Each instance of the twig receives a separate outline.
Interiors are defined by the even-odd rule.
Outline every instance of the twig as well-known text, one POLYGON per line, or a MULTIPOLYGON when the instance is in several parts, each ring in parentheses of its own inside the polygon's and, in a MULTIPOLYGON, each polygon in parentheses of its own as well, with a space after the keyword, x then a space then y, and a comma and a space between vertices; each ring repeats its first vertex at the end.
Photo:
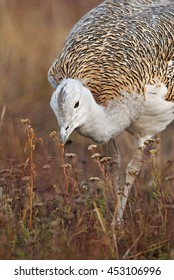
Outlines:
POLYGON ((125 259, 133 248, 138 242, 142 236, 143 234, 143 233, 142 231, 131 246, 126 252, 123 256, 122 259, 125 259))
POLYGON ((5 115, 6 109, 6 105, 4 105, 2 111, 0 121, 0 133, 1 135, 2 125, 3 127, 3 122, 5 115))

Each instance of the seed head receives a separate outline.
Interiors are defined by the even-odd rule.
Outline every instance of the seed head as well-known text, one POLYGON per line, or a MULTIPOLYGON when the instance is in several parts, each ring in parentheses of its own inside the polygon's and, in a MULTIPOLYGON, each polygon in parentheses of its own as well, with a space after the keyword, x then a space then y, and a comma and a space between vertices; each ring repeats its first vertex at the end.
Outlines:
POLYGON ((30 123, 31 123, 29 119, 21 119, 21 122, 26 125, 30 125, 30 123))
POLYGON ((100 160, 101 163, 106 163, 111 161, 113 159, 110 157, 104 157, 101 159, 100 160))
POLYGON ((88 150, 94 153, 97 147, 97 145, 93 144, 88 146, 88 150))
POLYGON ((50 137, 54 139, 56 139, 58 136, 56 131, 54 131, 50 133, 50 137))
POLYGON ((97 177, 91 177, 88 179, 92 182, 96 182, 94 181, 99 182, 99 178, 97 177))
POLYGON ((66 153, 65 156, 69 158, 71 158, 71 159, 76 157, 76 154, 74 153, 66 153))
POLYGON ((156 142, 158 145, 161 141, 161 139, 160 138, 156 138, 156 142))
POLYGON ((50 165, 45 165, 41 168, 44 170, 49 170, 50 169, 50 165))
POLYGON ((62 163, 61 168, 64 169, 64 168, 69 169, 71 166, 71 164, 67 163, 63 164, 62 163))
POLYGON ((27 125, 25 129, 26 135, 27 137, 31 139, 32 138, 34 137, 34 131, 32 127, 30 126, 32 125, 27 125))
POLYGON ((99 160, 98 159, 100 158, 100 154, 99 153, 95 153, 90 157, 93 159, 99 160))

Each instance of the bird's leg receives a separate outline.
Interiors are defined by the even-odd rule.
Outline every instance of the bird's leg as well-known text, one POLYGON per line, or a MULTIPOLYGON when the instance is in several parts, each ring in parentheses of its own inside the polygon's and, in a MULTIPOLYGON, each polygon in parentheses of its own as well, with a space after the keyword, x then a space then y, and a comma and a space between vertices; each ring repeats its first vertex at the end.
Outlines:
POLYGON ((133 184, 135 180, 135 179, 139 173, 141 165, 142 155, 144 148, 144 144, 142 147, 138 147, 132 159, 129 163, 126 170, 126 179, 124 187, 120 201, 120 204, 118 208, 117 215, 117 223, 120 224, 122 223, 123 219, 123 215, 126 205, 128 198, 129 193, 133 184))
MULTIPOLYGON (((113 186, 117 201, 116 209, 116 213, 120 207, 120 202, 121 204, 120 197, 121 193, 122 193, 120 189, 120 169, 121 159, 119 151, 114 139, 111 139, 107 144, 107 152, 108 154, 112 159, 110 163, 109 162, 110 166, 110 171, 112 179, 112 186, 113 186)), ((112 225, 115 225, 115 214, 113 220, 112 225)))

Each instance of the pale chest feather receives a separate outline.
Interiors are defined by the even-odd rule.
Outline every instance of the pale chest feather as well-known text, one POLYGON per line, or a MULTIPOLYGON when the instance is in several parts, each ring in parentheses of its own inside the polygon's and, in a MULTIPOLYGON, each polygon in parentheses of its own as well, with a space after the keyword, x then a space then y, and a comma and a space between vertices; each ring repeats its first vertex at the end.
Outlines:
POLYGON ((164 84, 154 86, 150 85, 146 86, 146 100, 145 100, 139 96, 134 95, 134 96, 124 93, 121 101, 113 101, 109 109, 105 109, 100 113, 91 113, 91 118, 89 117, 85 124, 77 129, 78 132, 83 135, 90 138, 96 142, 101 143, 105 143, 119 134, 125 129, 139 139, 147 136, 151 137, 164 130, 168 124, 174 120, 174 102, 168 101, 165 100, 167 89, 164 84))
POLYGON ((165 96, 167 91, 167 89, 164 84, 160 84, 162 85, 157 87, 149 85, 147 89, 146 96, 147 100, 144 103, 144 105, 141 113, 139 117, 136 121, 132 122, 130 126, 126 130, 135 136, 135 137, 139 138, 147 136, 153 136, 159 133, 165 129, 174 119, 174 102, 168 101, 165 100, 165 96))

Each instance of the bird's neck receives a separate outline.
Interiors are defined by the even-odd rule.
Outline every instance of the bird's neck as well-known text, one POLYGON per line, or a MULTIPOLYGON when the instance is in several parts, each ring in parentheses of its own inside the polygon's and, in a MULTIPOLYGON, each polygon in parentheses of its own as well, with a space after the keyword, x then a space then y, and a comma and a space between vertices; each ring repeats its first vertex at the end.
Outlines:
POLYGON ((83 135, 90 138, 96 142, 101 143, 106 143, 112 138, 116 136, 129 126, 131 122, 134 117, 134 112, 131 112, 131 108, 129 104, 133 104, 129 100, 124 97, 123 99, 110 101, 107 106, 103 106, 98 104, 93 99, 90 103, 90 107, 86 113, 86 118, 84 124, 77 129, 78 132, 83 135))

